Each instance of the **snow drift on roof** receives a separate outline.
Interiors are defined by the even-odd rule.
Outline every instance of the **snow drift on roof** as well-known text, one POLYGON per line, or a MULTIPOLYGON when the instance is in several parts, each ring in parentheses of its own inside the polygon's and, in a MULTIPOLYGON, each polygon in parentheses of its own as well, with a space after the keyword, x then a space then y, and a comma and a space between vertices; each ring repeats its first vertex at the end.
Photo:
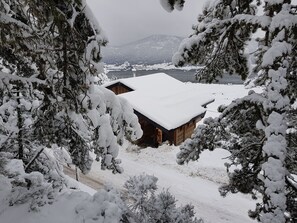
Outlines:
POLYGON ((206 108, 201 107, 214 99, 206 92, 202 91, 197 85, 190 83, 184 83, 164 73, 158 73, 149 75, 116 80, 105 85, 107 87, 120 82, 121 83, 134 90, 130 92, 118 95, 126 100, 131 104, 134 109, 156 123, 168 130, 178 128, 192 119, 204 113, 206 108))

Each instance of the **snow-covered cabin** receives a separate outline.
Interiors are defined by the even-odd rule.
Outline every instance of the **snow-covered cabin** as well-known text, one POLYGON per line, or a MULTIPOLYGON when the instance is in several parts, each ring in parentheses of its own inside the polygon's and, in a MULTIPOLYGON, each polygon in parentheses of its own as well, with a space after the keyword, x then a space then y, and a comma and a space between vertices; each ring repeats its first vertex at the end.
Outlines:
POLYGON ((209 103, 213 102, 213 98, 202 93, 197 85, 192 83, 184 83, 164 73, 158 73, 144 76, 121 79, 106 84, 105 87, 109 89, 121 97, 126 99, 132 106, 136 115, 137 115, 143 131, 143 135, 138 144, 146 144, 155 146, 167 140, 173 144, 178 145, 191 136, 196 126, 196 123, 204 117, 206 111, 206 107, 209 103))

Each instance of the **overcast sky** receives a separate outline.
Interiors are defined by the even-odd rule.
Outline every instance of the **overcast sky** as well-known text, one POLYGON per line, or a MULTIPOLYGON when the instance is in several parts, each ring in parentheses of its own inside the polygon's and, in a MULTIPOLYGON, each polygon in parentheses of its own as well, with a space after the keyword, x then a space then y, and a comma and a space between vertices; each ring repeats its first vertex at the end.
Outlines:
POLYGON ((197 19, 198 14, 202 11, 202 7, 207 0, 187 0, 184 9, 181 11, 176 11, 169 13, 163 9, 158 0, 87 0, 88 3, 103 30, 108 38, 111 45, 119 45, 134 41, 154 34, 165 34, 181 36, 188 36, 191 32, 192 24, 195 24, 197 19))

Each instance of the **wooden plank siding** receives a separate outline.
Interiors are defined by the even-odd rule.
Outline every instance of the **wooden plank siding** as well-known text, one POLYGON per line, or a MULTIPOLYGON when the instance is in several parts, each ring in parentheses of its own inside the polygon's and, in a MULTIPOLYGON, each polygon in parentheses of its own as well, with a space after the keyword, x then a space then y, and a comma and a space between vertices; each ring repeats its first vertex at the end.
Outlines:
POLYGON ((174 137, 173 141, 174 145, 178 145, 185 141, 188 137, 189 139, 193 133, 195 128, 196 128, 196 123, 201 120, 204 115, 203 113, 203 116, 199 117, 195 119, 193 119, 187 123, 173 130, 174 134, 173 133, 174 137))
POLYGON ((182 142, 183 142, 184 137, 184 133, 185 129, 184 125, 174 130, 174 144, 177 145, 178 145, 182 142))
POLYGON ((204 113, 188 122, 181 126, 177 128, 172 130, 168 130, 154 122, 145 116, 138 112, 134 110, 135 114, 138 116, 139 122, 143 131, 143 134, 142 138, 138 140, 137 144, 142 145, 149 145, 157 147, 160 143, 159 141, 158 143, 158 137, 157 135, 158 131, 162 131, 162 142, 167 141, 169 141, 170 144, 179 145, 192 135, 196 127, 196 123, 202 119, 204 117, 205 113, 204 113))
POLYGON ((196 121, 192 121, 188 123, 185 125, 184 139, 190 138, 192 136, 193 132, 196 127, 196 121))

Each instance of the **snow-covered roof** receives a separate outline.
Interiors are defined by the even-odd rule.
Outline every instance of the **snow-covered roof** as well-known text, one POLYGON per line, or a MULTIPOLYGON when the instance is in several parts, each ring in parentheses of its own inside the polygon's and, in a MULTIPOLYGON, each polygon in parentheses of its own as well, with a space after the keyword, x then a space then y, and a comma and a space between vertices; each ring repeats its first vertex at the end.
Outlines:
POLYGON ((197 85, 192 83, 184 83, 164 73, 153 74, 144 76, 121 79, 106 84, 105 87, 113 85, 117 83, 121 83, 135 91, 133 91, 121 94, 119 96, 126 99, 132 106, 135 110, 161 126, 168 130, 174 129, 179 127, 205 112, 205 110, 202 106, 213 101, 213 98, 205 92, 201 91, 197 85))

